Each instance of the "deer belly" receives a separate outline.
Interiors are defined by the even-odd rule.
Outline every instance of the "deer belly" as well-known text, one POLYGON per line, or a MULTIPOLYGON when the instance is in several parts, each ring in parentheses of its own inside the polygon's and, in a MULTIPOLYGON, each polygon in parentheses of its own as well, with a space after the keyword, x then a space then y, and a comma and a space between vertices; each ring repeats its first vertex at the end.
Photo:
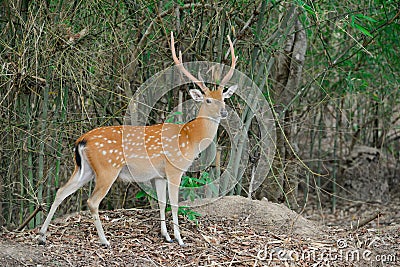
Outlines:
POLYGON ((159 166, 152 165, 150 161, 146 163, 142 164, 129 165, 125 165, 121 170, 119 174, 119 177, 122 181, 127 182, 146 182, 151 180, 155 178, 165 177, 165 171, 161 168, 156 168, 159 166))

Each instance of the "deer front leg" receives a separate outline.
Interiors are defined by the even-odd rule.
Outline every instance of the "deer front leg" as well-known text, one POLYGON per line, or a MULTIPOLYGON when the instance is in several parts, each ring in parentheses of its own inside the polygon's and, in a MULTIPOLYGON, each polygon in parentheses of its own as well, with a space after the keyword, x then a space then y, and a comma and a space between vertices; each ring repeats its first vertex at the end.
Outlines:
POLYGON ((173 185, 174 184, 169 184, 169 192, 170 202, 172 213, 174 232, 174 236, 180 246, 185 246, 184 242, 183 242, 180 234, 178 218, 178 198, 179 186, 173 185))
POLYGON ((155 180, 155 184, 160 211, 161 231, 161 235, 165 238, 167 242, 172 242, 172 240, 169 235, 167 230, 166 223, 165 213, 166 203, 166 180, 162 178, 163 179, 157 179, 155 180))
POLYGON ((173 220, 174 234, 175 239, 176 239, 180 246, 185 246, 184 242, 182 240, 180 233, 178 219, 178 211, 179 193, 179 189, 181 178, 183 173, 182 172, 175 169, 174 171, 167 172, 168 182, 169 196, 172 213, 173 220))

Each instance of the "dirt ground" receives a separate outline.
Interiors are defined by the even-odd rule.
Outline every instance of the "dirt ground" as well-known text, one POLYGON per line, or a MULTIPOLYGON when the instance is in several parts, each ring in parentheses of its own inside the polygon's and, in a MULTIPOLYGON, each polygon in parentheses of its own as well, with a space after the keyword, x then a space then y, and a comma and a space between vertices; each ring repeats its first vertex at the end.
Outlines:
POLYGON ((197 223, 182 216, 180 219, 182 236, 187 246, 182 248, 176 243, 166 243, 160 237, 158 211, 135 209, 100 212, 106 235, 111 243, 111 248, 105 248, 99 245, 96 231, 89 213, 83 212, 70 215, 54 220, 49 228, 46 246, 39 246, 36 241, 38 229, 15 232, 4 232, 0 234, 0 266, 400 266, 400 200, 395 200, 389 205, 359 203, 350 205, 343 205, 344 209, 337 209, 335 213, 308 205, 300 215, 279 204, 271 203, 266 200, 258 201, 235 196, 219 199, 197 207, 196 211, 202 214, 197 223), (357 223, 372 220, 363 227, 357 229, 357 223))

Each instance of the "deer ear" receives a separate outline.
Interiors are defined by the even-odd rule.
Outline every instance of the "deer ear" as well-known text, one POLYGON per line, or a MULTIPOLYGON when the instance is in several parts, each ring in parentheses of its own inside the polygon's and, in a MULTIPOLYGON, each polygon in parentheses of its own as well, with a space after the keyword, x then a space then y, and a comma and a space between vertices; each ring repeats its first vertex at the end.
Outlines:
POLYGON ((234 93, 238 87, 237 83, 236 85, 234 85, 228 88, 226 92, 223 93, 223 97, 224 99, 226 98, 230 98, 234 93))
POLYGON ((195 101, 199 102, 203 101, 204 98, 202 92, 196 89, 193 89, 189 90, 189 92, 191 96, 195 101))

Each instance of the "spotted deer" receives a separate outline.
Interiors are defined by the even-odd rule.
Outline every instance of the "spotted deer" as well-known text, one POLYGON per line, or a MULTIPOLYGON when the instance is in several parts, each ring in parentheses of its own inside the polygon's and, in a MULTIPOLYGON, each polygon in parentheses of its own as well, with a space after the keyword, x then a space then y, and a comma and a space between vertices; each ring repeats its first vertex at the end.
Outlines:
POLYGON ((87 202, 96 227, 101 244, 109 246, 109 242, 105 236, 98 212, 99 205, 117 178, 130 182, 146 182, 154 179, 160 212, 161 234, 168 242, 173 242, 167 231, 165 216, 165 211, 167 200, 166 192, 168 183, 168 189, 173 221, 174 237, 181 246, 185 245, 180 234, 178 222, 178 194, 182 175, 190 166, 199 153, 209 146, 217 133, 220 120, 228 116, 223 99, 231 97, 237 88, 237 85, 232 86, 223 92, 224 87, 231 78, 234 72, 236 61, 233 44, 228 36, 232 61, 230 70, 222 80, 216 90, 210 90, 203 81, 192 75, 183 65, 181 52, 178 59, 175 50, 174 37, 171 31, 171 50, 173 59, 180 72, 186 76, 202 90, 192 89, 189 92, 192 98, 201 104, 197 117, 193 120, 184 124, 165 123, 148 126, 130 126, 126 125, 95 128, 79 137, 75 144, 75 169, 69 181, 62 187, 58 191, 46 219, 39 232, 39 244, 45 244, 48 226, 56 210, 63 200, 94 178, 96 187, 87 202))

